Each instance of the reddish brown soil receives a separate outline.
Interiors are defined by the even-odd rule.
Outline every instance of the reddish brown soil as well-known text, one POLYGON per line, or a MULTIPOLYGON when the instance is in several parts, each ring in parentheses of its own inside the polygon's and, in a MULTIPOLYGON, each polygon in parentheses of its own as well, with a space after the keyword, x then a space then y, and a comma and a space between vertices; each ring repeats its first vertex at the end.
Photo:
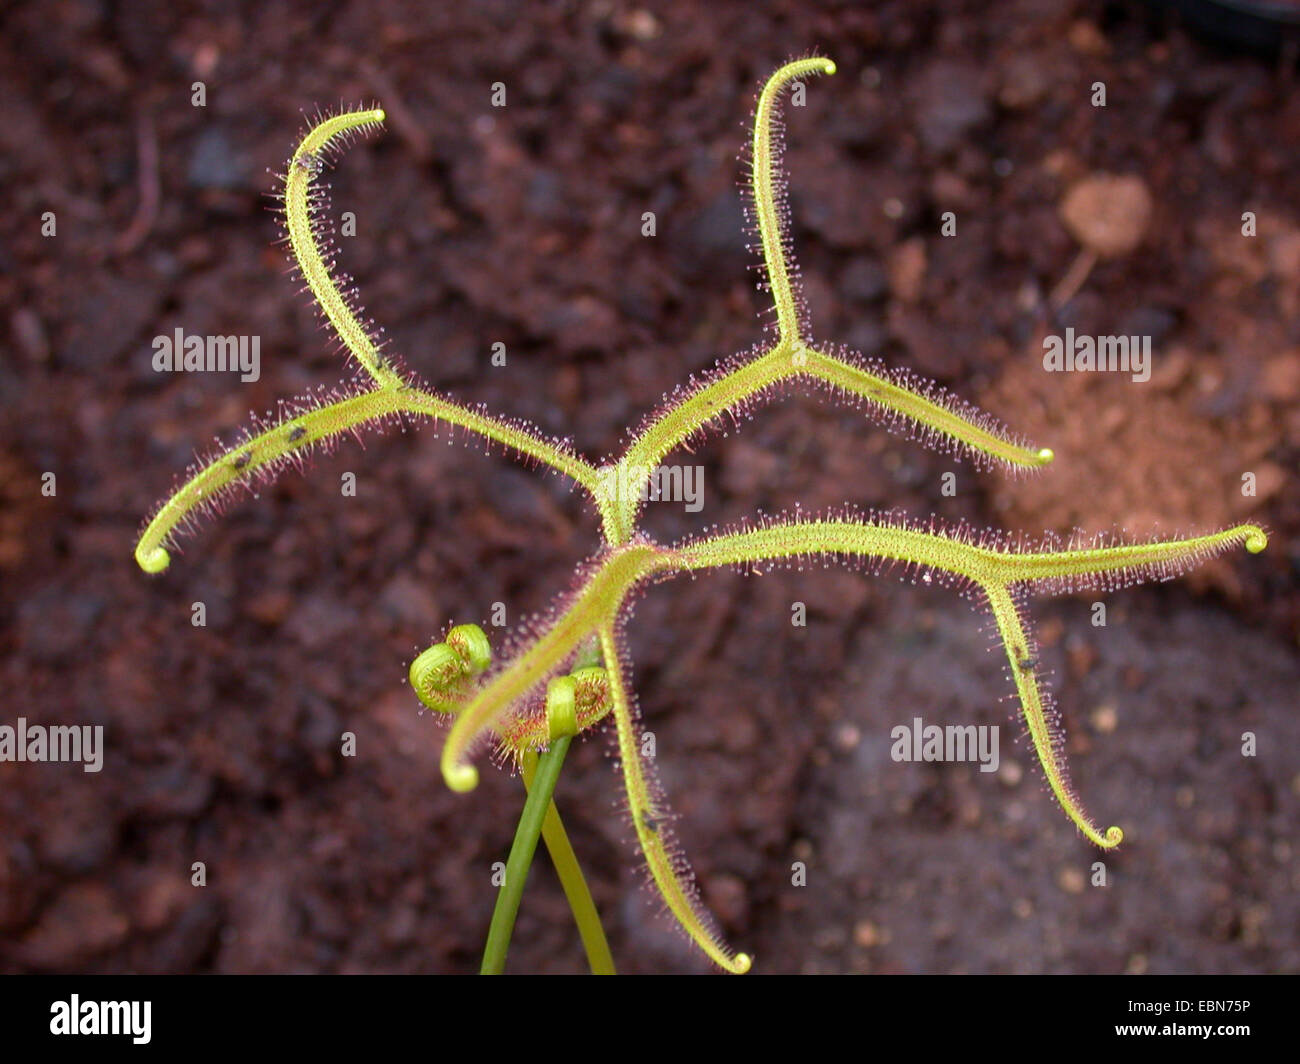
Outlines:
MULTIPOLYGON (((1093 851, 1045 793, 981 619, 955 596, 839 572, 673 582, 647 593, 630 629, 637 684, 686 851, 729 938, 765 971, 1300 971, 1298 654, 1300 376, 1300 90, 1277 61, 1216 48, 1139 3, 566 4, 292 3, 211 15, 204 4, 48 2, 11 5, 0 18, 0 307, 8 338, 0 368, 0 721, 104 724, 106 767, 0 763, 0 971, 474 971, 522 794, 518 780, 490 771, 472 796, 450 794, 436 769, 441 738, 402 681, 411 655, 451 622, 541 610, 597 545, 594 517, 565 484, 420 432, 365 437, 206 523, 163 577, 145 577, 130 556, 141 521, 195 454, 280 400, 339 380, 341 360, 286 272, 267 198, 306 109, 379 98, 393 116, 386 136, 352 150, 333 177, 335 206, 359 219, 342 257, 398 352, 436 386, 571 437, 585 453, 606 455, 675 382, 758 339, 757 295, 742 232, 736 156, 757 82, 783 59, 815 48, 840 64, 789 117, 794 232, 816 332, 937 379, 1060 456, 1040 477, 1007 482, 889 436, 854 412, 791 397, 681 460, 706 466, 704 512, 651 505, 645 526, 664 540, 756 511, 855 503, 1023 530, 1192 530, 1255 519, 1273 533, 1265 555, 1232 556, 1178 584, 1112 593, 1106 629, 1089 624, 1091 596, 1040 603, 1044 669, 1054 673, 1078 789, 1099 820, 1127 830, 1104 889, 1090 886, 1093 851), (1140 175, 1155 207, 1138 251, 1098 265, 1059 316, 1044 303, 1079 251, 1057 214, 1069 184, 1095 171, 1140 175), (893 763, 888 731, 917 714, 937 723, 1003 724, 1003 770, 893 763), (1153 380, 1043 373, 1040 338, 1063 328, 1154 337, 1153 380), (261 335, 261 381, 153 373, 151 338, 175 330, 261 335), (149 207, 149 144, 158 152, 156 205, 149 207), (336 491, 343 471, 357 473, 358 499, 336 491), (488 106, 494 81, 509 87, 505 111, 488 106), (808 604, 808 628, 789 625, 794 600, 808 604), (358 757, 339 756, 341 732, 357 734, 358 757), (57 237, 40 236, 41 212, 57 213, 57 237), (191 862, 206 862, 208 886, 190 886, 191 862), (1258 213, 1258 237, 1240 236, 1246 210, 1258 213), (496 340, 510 352, 506 369, 488 364, 496 340), (657 212, 657 237, 640 236, 645 210, 657 212), (1256 733, 1258 756, 1241 757, 1242 732, 1256 733), (937 235, 951 209, 958 236, 937 235)), ((644 888, 602 736, 574 747, 558 798, 625 972, 707 970, 644 888)), ((524 900, 511 969, 565 972, 584 966, 560 890, 543 859, 524 900)))

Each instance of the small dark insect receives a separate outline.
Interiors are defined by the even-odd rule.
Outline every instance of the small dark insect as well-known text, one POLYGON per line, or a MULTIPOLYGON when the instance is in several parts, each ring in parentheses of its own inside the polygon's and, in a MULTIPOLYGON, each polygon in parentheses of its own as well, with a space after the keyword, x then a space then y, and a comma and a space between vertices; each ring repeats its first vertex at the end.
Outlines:
POLYGON ((291 429, 288 438, 290 442, 295 442, 303 437, 306 433, 306 429, 301 426, 296 426, 291 429))
POLYGON ((661 821, 647 815, 642 815, 642 822, 648 831, 653 833, 657 833, 661 821))
POLYGON ((1038 658, 1030 656, 1019 661, 1019 668, 1022 670, 1028 670, 1037 666, 1038 662, 1038 658))
POLYGON ((240 470, 244 469, 249 463, 251 459, 251 452, 245 452, 235 458, 233 464, 235 469, 240 470))

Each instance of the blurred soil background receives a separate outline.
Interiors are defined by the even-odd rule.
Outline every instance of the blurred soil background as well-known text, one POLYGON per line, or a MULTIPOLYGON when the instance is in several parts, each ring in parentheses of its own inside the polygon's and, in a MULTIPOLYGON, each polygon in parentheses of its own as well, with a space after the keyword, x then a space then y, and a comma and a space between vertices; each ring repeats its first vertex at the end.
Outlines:
MULTIPOLYGON (((855 411, 794 394, 672 462, 704 465, 704 511, 652 503, 645 527, 663 540, 755 512, 856 503, 1040 534, 1111 529, 1170 534, 1259 520, 1273 535, 1266 554, 1236 553, 1175 583, 1106 594, 1108 626, 1091 626, 1093 594, 1037 602, 1043 669, 1055 676, 1077 788, 1098 821, 1126 829, 1103 889, 1090 884, 1099 859, 1046 793, 985 622, 953 594, 840 571, 680 580, 647 591, 630 626, 636 681, 680 834, 709 907, 761 972, 1251 972, 1300 970, 1300 655, 1300 494, 1300 95, 1293 52, 1248 54, 1193 34, 1179 16, 1139 2, 646 3, 185 3, 42 0, 0 13, 0 392, 0 722, 104 724, 105 768, 0 763, 0 971, 472 972, 523 795, 518 779, 490 771, 472 796, 449 793, 436 767, 443 736, 404 683, 408 661, 450 623, 542 611, 598 543, 595 516, 567 484, 425 430, 365 435, 206 522, 162 577, 145 576, 131 558, 140 523, 194 458, 259 414, 348 372, 286 266, 270 195, 307 111, 378 99, 392 116, 385 135, 354 146, 332 176, 333 210, 357 215, 340 255, 397 352, 432 384, 608 455, 672 385, 761 339, 753 258, 745 249, 737 162, 757 86, 782 60, 817 49, 840 66, 788 114, 793 230, 816 334, 936 379, 1059 456, 1040 476, 1008 481, 890 435, 855 411), (1068 189, 1100 173, 1136 176, 1152 203, 1141 246, 1097 265, 1059 311, 1048 300, 1080 251, 1059 213, 1068 189), (889 731, 912 720, 1003 725, 1002 769, 893 763, 889 731), (1065 330, 1153 337, 1152 379, 1043 372, 1041 336, 1065 330), (262 378, 154 373, 151 341, 176 330, 261 336, 262 378), (192 862, 206 862, 207 887, 190 886, 192 862), (957 236, 938 235, 943 212, 956 212, 957 236), (490 107, 492 83, 506 84, 508 107, 490 107), (41 237, 42 212, 56 212, 57 237, 41 237), (807 603, 808 627, 791 626, 793 602, 807 603), (342 732, 356 733, 357 757, 340 756, 342 732)), ((647 892, 603 733, 573 747, 558 797, 624 972, 709 970, 647 892)), ((535 866, 509 960, 512 971, 576 972, 585 964, 558 885, 543 856, 535 866)))

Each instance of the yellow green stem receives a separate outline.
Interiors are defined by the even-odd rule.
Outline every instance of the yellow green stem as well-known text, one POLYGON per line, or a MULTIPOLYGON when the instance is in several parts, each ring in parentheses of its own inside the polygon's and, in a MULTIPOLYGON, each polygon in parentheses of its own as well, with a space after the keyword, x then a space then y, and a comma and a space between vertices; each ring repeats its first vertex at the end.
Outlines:
MULTIPOLYGON (((578 928, 591 972, 597 975, 616 975, 613 958, 593 899, 553 799, 548 805, 542 824, 542 835, 578 928)), ((522 753, 521 772, 525 786, 531 791, 537 769, 538 756, 532 749, 522 753)))
POLYGON ((551 748, 540 758, 533 785, 528 794, 506 865, 505 879, 500 887, 486 943, 480 974, 503 974, 509 944, 518 910, 547 809, 551 806, 553 793, 571 740, 571 736, 563 736, 553 742, 551 748))

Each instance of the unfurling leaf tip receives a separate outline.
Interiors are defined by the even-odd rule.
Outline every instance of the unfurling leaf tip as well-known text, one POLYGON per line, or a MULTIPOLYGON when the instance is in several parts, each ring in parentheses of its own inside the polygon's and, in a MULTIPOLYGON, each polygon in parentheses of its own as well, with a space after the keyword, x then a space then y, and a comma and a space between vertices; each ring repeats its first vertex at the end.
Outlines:
POLYGON ((460 793, 468 793, 477 787, 479 779, 478 771, 472 766, 464 765, 451 765, 444 767, 443 772, 446 783, 451 790, 460 793))
POLYGON ((145 572, 153 574, 162 572, 169 566, 170 556, 166 549, 159 547, 146 550, 138 547, 135 555, 138 564, 145 572))

